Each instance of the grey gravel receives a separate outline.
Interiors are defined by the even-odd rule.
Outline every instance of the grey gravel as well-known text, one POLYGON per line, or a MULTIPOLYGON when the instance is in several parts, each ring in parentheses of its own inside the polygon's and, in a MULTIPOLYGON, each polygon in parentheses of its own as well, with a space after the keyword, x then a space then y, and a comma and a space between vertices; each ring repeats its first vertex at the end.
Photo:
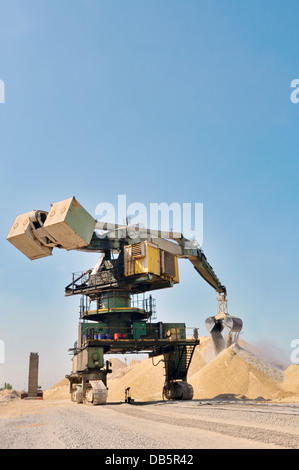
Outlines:
POLYGON ((208 448, 299 448, 299 405, 260 403, 239 403, 226 401, 208 402, 201 401, 140 403, 132 404, 107 404, 103 406, 78 405, 66 400, 59 400, 48 403, 44 401, 34 403, 27 414, 6 417, 0 413, 0 449, 185 449, 208 448))

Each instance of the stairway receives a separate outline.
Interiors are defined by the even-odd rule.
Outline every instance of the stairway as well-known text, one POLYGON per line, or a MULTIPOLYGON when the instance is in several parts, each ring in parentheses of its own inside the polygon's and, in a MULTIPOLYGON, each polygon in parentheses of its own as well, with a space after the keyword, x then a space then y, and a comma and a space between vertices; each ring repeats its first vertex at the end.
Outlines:
POLYGON ((164 367, 165 377, 169 380, 186 380, 188 369, 190 365, 194 351, 196 345, 182 345, 184 346, 179 346, 179 350, 175 352, 171 353, 169 358, 164 363, 164 367), (173 355, 171 358, 172 353, 173 355))
POLYGON ((185 380, 187 375, 188 368, 189 368, 194 351, 195 347, 194 345, 183 345, 182 348, 179 360, 176 371, 176 379, 180 379, 185 380))

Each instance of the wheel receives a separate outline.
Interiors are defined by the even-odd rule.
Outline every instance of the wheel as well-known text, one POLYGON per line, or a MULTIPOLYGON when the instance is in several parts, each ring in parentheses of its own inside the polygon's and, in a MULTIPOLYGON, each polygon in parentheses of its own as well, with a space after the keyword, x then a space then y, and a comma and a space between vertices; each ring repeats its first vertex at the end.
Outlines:
POLYGON ((193 397, 193 388, 191 385, 184 381, 179 381, 181 382, 171 382, 167 384, 164 385, 163 390, 163 399, 164 397, 168 400, 191 400, 193 397))
POLYGON ((73 389, 72 387, 71 396, 71 401, 74 402, 79 403, 77 404, 83 403, 83 394, 82 385, 78 384, 77 384, 73 386, 75 387, 73 389))

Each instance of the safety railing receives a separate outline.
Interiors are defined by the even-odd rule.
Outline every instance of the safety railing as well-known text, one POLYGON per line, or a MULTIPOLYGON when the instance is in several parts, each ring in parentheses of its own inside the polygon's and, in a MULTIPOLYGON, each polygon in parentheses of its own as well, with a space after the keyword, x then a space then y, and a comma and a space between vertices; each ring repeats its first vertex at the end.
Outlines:
POLYGON ((95 313, 104 311, 109 313, 114 311, 118 308, 123 308, 129 310, 139 310, 152 319, 156 319, 156 300, 151 295, 141 294, 130 295, 128 292, 114 291, 103 291, 99 297, 94 300, 90 300, 88 296, 82 295, 81 297, 79 306, 80 318, 84 318, 89 312, 95 313))

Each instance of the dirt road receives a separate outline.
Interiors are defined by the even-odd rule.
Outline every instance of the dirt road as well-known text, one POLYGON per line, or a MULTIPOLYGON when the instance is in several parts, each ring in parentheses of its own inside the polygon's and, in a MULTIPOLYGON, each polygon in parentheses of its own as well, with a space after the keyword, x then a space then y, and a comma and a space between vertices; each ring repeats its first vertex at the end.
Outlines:
POLYGON ((186 449, 284 449, 299 448, 299 404, 281 404, 218 401, 154 402, 145 404, 139 403, 129 404, 113 403, 102 406, 78 405, 66 400, 15 400, 6 404, 0 403, 0 449, 186 449))

